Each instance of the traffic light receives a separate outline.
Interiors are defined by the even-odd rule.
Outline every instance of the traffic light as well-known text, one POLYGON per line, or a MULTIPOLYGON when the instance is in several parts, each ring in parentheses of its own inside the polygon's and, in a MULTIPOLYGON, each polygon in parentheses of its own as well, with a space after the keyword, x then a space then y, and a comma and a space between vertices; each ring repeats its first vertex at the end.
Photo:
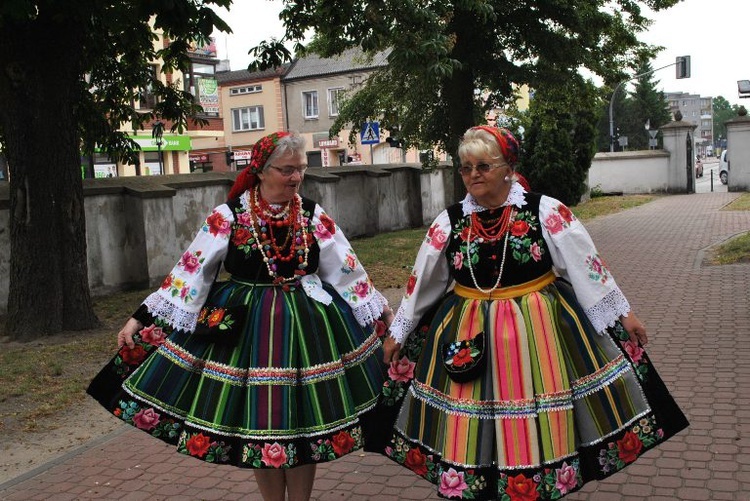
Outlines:
POLYGON ((690 78, 691 74, 691 56, 678 56, 676 59, 676 78, 679 79, 686 78, 690 78))
POLYGON ((231 165, 234 161, 233 151, 229 150, 225 152, 226 160, 227 165, 231 165))
POLYGON ((389 144, 390 147, 401 148, 403 147, 403 140, 397 137, 388 137, 384 140, 389 144))

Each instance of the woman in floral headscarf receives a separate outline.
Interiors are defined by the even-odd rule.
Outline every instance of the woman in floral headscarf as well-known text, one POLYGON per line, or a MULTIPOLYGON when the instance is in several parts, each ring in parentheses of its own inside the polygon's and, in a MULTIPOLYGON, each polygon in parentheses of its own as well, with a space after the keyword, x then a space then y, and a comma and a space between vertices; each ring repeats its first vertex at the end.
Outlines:
POLYGON ((422 245, 384 349, 390 379, 384 385, 384 412, 392 408, 396 423, 383 447, 385 454, 436 485, 439 496, 451 499, 554 500, 579 489, 586 481, 608 477, 688 425, 641 347, 647 343, 646 330, 630 307, 580 221, 558 200, 526 191, 514 176, 519 144, 508 130, 482 126, 468 129, 459 147, 460 173, 468 193, 463 201, 444 210, 433 222, 422 245))
POLYGON ((91 384, 88 391, 119 418, 177 447, 177 451, 210 462, 253 468, 262 494, 265 500, 306 500, 312 490, 316 464, 338 458, 362 447, 369 411, 375 404, 384 378, 378 337, 394 316, 384 297, 374 287, 340 229, 318 204, 297 194, 307 167, 304 140, 298 135, 279 131, 262 138, 253 148, 250 164, 238 177, 226 202, 215 209, 158 290, 150 295, 118 334, 119 353, 91 384), (215 281, 221 264, 232 277, 227 281, 215 281))

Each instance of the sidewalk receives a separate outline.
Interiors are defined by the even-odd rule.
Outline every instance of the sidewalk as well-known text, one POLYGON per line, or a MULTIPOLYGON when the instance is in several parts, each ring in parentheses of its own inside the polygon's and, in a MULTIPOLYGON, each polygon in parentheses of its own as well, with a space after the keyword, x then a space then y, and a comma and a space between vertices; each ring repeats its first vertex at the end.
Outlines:
MULTIPOLYGON (((657 449, 647 453, 638 462, 605 481, 586 485, 583 490, 564 498, 573 501, 595 501, 750 500, 750 395, 747 389, 750 371, 750 264, 707 266, 702 261, 708 247, 750 228, 750 212, 731 212, 718 210, 739 195, 727 192, 668 196, 643 206, 592 221, 586 225, 618 282, 650 332, 649 353, 661 375, 690 420, 691 427, 657 449)), ((0 499, 9 501, 101 499, 142 500, 261 500, 251 471, 211 465, 181 455, 142 432, 124 426, 121 430, 96 440, 25 475, 0 485, 0 499)), ((319 467, 313 497, 316 501, 385 499, 402 500, 437 499, 432 485, 376 454, 356 453, 319 467)))

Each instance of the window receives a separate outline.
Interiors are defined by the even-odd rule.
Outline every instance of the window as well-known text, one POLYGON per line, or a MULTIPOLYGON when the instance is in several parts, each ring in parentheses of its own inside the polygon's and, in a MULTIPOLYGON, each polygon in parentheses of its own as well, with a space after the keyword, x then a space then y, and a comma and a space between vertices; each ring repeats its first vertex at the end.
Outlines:
POLYGON ((319 114, 318 109, 318 95, 317 91, 302 92, 303 115, 305 119, 314 119, 318 118, 319 114))
POLYGON ((342 103, 344 95, 344 88, 334 88, 332 89, 328 89, 328 108, 329 116, 338 116, 339 114, 340 107, 342 103))
POLYGON ((232 131, 237 132, 262 129, 265 129, 263 107, 261 106, 251 107, 232 109, 232 131))
POLYGON ((252 86, 239 87, 230 89, 230 95, 239 95, 251 93, 257 93, 262 92, 262 85, 250 85, 252 86))
POLYGON ((157 79, 157 65, 150 65, 149 71, 150 73, 150 82, 144 87, 140 89, 139 96, 139 109, 153 109, 158 101, 153 91, 154 83, 157 79))

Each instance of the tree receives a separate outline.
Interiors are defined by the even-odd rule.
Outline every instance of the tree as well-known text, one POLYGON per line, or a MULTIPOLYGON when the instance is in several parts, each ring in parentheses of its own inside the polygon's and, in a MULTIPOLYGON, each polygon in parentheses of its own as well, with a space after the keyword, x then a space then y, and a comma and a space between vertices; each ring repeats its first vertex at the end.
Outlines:
POLYGON ((191 41, 205 42, 215 27, 228 32, 228 27, 207 5, 229 6, 232 0, 172 0, 164 3, 145 0, 117 0, 103 3, 96 0, 16 0, 0 3, 0 120, 0 135, 4 143, 10 174, 10 235, 11 247, 7 328, 10 336, 21 341, 66 330, 86 329, 97 325, 88 286, 84 211, 80 159, 81 152, 90 153, 96 143, 113 158, 134 161, 136 144, 117 129, 130 121, 136 131, 158 116, 170 124, 173 130, 182 130, 200 109, 178 81, 165 85, 154 78, 150 63, 162 59, 164 72, 188 69, 187 48, 191 41), (160 100, 151 113, 141 113, 132 106, 146 87, 160 100), (154 29, 163 31, 170 44, 164 48, 156 48, 154 29))
POLYGON ((629 136, 629 149, 648 149, 650 137, 644 125, 648 124, 648 129, 655 130, 671 121, 671 113, 663 92, 656 89, 658 82, 654 80, 654 73, 650 73, 653 69, 649 61, 645 61, 637 68, 637 75, 643 75, 637 78, 634 90, 630 93, 628 105, 630 109, 628 115, 631 121, 627 125, 626 129, 629 136))
POLYGON ((586 81, 580 76, 562 83, 552 82, 537 89, 529 108, 529 121, 520 171, 528 180, 533 190, 555 197, 568 205, 576 205, 584 192, 586 176, 596 149, 597 124, 604 100, 592 82, 586 81))
POLYGON ((601 1, 583 0, 522 2, 503 0, 476 0, 419 2, 399 0, 284 0, 285 7, 280 16, 287 31, 282 39, 265 41, 250 51, 257 57, 249 69, 263 69, 279 64, 292 56, 283 44, 294 41, 297 52, 304 49, 300 42, 309 30, 317 32, 312 48, 325 58, 357 46, 367 53, 390 49, 387 65, 366 83, 371 92, 358 92, 336 127, 345 119, 357 126, 369 117, 397 116, 402 134, 410 144, 434 144, 450 153, 455 152, 460 137, 466 129, 480 122, 484 109, 500 107, 512 100, 514 86, 526 84, 535 89, 547 81, 563 82, 575 76, 582 67, 604 77, 606 81, 615 81, 641 58, 653 54, 653 48, 638 41, 637 34, 650 24, 641 13, 642 4, 656 10, 673 6, 678 0, 623 0, 601 1), (545 68, 537 63, 544 56, 545 68))
POLYGON ((714 133, 714 137, 717 142, 721 138, 726 139, 727 135, 725 122, 736 117, 739 110, 739 105, 731 104, 722 96, 717 96, 713 101, 714 133))

